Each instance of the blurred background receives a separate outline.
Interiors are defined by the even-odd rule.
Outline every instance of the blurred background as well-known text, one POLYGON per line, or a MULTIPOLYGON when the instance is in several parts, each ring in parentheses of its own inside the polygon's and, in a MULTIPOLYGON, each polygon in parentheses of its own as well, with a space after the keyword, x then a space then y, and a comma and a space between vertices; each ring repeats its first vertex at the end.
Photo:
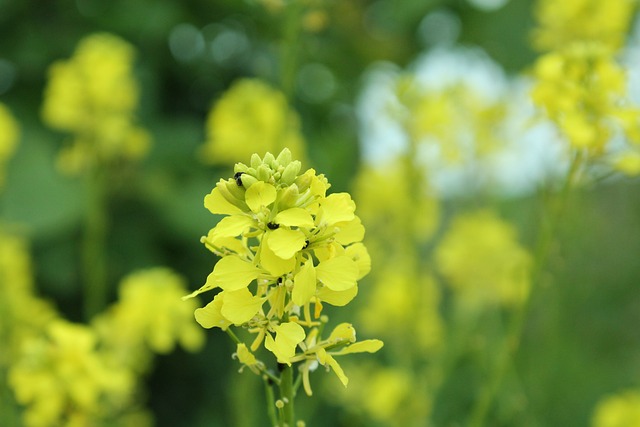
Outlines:
MULTIPOLYGON (((564 6, 530 0, 236 0, 198 1, 0 0, 0 107, 0 163, 4 177, 0 195, 0 288, 2 399, 0 425, 67 426, 268 426, 261 380, 230 357, 236 347, 220 330, 202 330, 192 318, 193 307, 178 298, 201 286, 217 260, 199 241, 219 219, 203 208, 203 199, 219 179, 233 176, 232 164, 288 146, 304 164, 327 176, 333 192, 350 191, 367 232, 365 239, 373 265, 352 305, 329 309, 332 322, 353 321, 360 338, 382 338, 386 346, 376 355, 355 355, 343 365, 352 382, 346 391, 332 374, 313 373, 314 397, 299 394, 297 411, 309 426, 640 426, 640 262, 640 201, 634 160, 616 163, 616 147, 635 144, 627 122, 638 128, 638 110, 591 109, 591 122, 620 118, 625 129, 611 128, 596 148, 575 142, 545 102, 531 97, 532 88, 549 75, 539 59, 570 44, 571 40, 536 43, 536 28, 559 33, 562 19, 580 29, 588 1, 569 0, 564 6), (146 325, 123 352, 142 355, 128 372, 127 398, 110 399, 107 384, 95 378, 70 392, 47 377, 63 353, 43 348, 78 348, 68 357, 95 373, 93 350, 118 352, 117 333, 138 323, 146 325), (83 325, 84 341, 46 328, 63 318, 64 326, 83 325), (140 271, 153 274, 145 291, 121 291, 140 271), (175 282, 175 308, 154 290, 153 283, 175 282), (50 393, 72 396, 52 409, 42 404, 50 393), (28 295, 14 296, 15 281, 25 282, 28 295), (172 336, 151 338, 156 330, 173 326, 172 336), (95 409, 98 404, 120 409, 106 415, 95 409), (84 386, 93 402, 76 402, 84 386), (88 296, 87 283, 102 289, 101 295, 88 296), (168 321, 157 312, 180 312, 168 321)), ((620 25, 602 33, 621 39, 603 54, 617 69, 598 79, 629 106, 639 101, 638 47, 633 29, 635 1, 617 1, 594 14, 620 25)), ((594 22, 590 43, 600 35, 594 22)))

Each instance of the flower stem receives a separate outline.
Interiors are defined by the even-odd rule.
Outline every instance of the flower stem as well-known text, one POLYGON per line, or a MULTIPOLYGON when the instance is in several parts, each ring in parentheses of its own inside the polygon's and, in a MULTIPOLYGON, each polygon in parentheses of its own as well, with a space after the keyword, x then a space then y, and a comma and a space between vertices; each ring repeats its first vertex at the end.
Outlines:
POLYGON ((278 419, 276 414, 276 410, 274 394, 273 390, 272 383, 269 378, 264 378, 265 394, 266 398, 267 410, 268 416, 270 420, 273 427, 278 427, 278 419))
POLYGON ((485 424, 485 420, 501 384, 520 346, 522 335, 531 303, 533 293, 539 285, 542 274, 547 266, 554 240, 557 236, 557 227, 564 217, 568 198, 582 167, 583 154, 576 150, 563 184, 558 193, 553 195, 551 200, 546 200, 535 250, 533 269, 531 276, 531 287, 528 297, 511 317, 506 336, 499 350, 493 374, 482 390, 471 413, 468 424, 469 427, 480 427, 485 424))
POLYGON ((293 427, 295 422, 294 400, 293 377, 293 370, 292 366, 284 365, 281 375, 280 382, 280 397, 285 404, 282 413, 282 427, 293 427))
POLYGON ((84 317, 87 322, 106 306, 108 297, 107 278, 106 242, 107 228, 107 204, 106 171, 99 166, 94 166, 86 175, 86 203, 82 258, 82 272, 84 291, 84 317))

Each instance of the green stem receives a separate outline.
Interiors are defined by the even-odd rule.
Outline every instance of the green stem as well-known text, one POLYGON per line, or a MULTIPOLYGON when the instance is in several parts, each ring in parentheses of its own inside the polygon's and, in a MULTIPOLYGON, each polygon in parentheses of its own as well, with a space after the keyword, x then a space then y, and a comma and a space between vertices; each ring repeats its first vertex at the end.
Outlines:
POLYGON ((300 16, 304 8, 303 2, 297 1, 290 1, 286 8, 283 26, 283 34, 280 49, 280 86, 287 99, 290 100, 294 92, 296 70, 297 65, 298 42, 299 38, 301 21, 300 16))
POLYGON ((108 222, 107 211, 106 171, 99 166, 94 166, 86 175, 86 203, 82 258, 82 271, 84 290, 84 316, 87 321, 104 309, 108 301, 106 246, 107 226, 108 222))
POLYGON ((265 394, 266 397, 267 411, 269 418, 273 427, 278 427, 278 420, 276 412, 275 399, 272 384, 268 378, 264 378, 265 394))
POLYGON ((282 411, 282 421, 283 425, 279 427, 294 427, 295 423, 294 398, 293 377, 293 370, 292 366, 285 365, 281 373, 280 384, 280 398, 285 404, 282 411))
POLYGON ((531 276, 531 287, 528 297, 513 315, 508 328, 506 336, 499 350, 493 374, 482 390, 473 409, 468 423, 468 427, 480 427, 484 425, 485 420, 501 384, 519 348, 524 327, 531 303, 533 293, 539 285, 543 271, 547 265, 553 241, 557 236, 557 226, 563 219, 569 194, 574 185, 582 164, 582 154, 576 150, 564 182, 556 198, 546 202, 546 208, 542 220, 541 228, 535 250, 533 268, 531 276))

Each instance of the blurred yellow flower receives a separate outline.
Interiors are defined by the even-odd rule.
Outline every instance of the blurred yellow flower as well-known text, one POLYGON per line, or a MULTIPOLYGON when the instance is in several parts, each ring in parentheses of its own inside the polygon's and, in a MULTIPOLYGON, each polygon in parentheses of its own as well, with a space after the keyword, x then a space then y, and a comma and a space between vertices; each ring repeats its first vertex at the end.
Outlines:
POLYGON ((71 59, 54 63, 50 68, 42 111, 43 120, 53 128, 73 134, 73 142, 61 152, 59 162, 63 171, 70 173, 80 172, 95 162, 107 162, 118 159, 136 160, 145 155, 149 147, 150 137, 146 131, 134 125, 136 109, 139 97, 139 89, 133 75, 134 48, 125 41, 113 35, 105 33, 99 33, 88 36, 79 42, 74 55, 71 59))
POLYGON ((592 427, 635 427, 640 426, 640 390, 633 390, 625 391, 602 399, 596 406, 591 423, 592 427))
POLYGON ((552 0, 539 0, 536 5, 536 16, 540 27, 534 31, 533 40, 535 47, 541 50, 550 50, 557 49, 576 41, 595 41, 603 43, 609 50, 617 50, 622 46, 632 21, 638 3, 634 0, 567 0, 560 2, 552 0))
POLYGON ((239 158, 249 158, 254 152, 279 152, 286 147, 292 152, 293 157, 304 160, 304 143, 300 128, 299 116, 289 107, 284 94, 257 79, 243 79, 236 82, 215 104, 209 112, 206 125, 207 140, 201 148, 202 160, 209 164, 232 164, 239 158))
POLYGON ((41 427, 67 425, 92 425, 97 419, 107 419, 116 415, 133 391, 134 382, 131 373, 127 370, 108 365, 97 350, 97 337, 91 329, 83 325, 74 324, 61 320, 56 320, 47 326, 45 336, 34 337, 23 342, 20 358, 10 367, 8 379, 18 402, 26 406, 24 414, 24 422, 27 427, 41 427))
POLYGON ((193 320, 192 314, 197 306, 196 301, 182 302, 181 298, 186 292, 186 286, 183 279, 169 269, 163 268, 153 268, 135 272, 124 278, 120 285, 118 301, 94 320, 94 325, 103 344, 103 348, 118 365, 131 367, 138 371, 144 371, 152 352, 163 354, 171 352, 178 343, 188 351, 200 350, 204 342, 204 333, 193 320))
POLYGON ((475 309, 497 304, 512 306, 520 304, 528 297, 532 260, 530 254, 518 243, 515 229, 508 223, 503 221, 490 211, 480 211, 456 217, 435 251, 436 266, 448 284, 455 292, 462 304, 475 309))
POLYGON ((4 104, 0 103, 0 129, 3 129, 0 133, 0 190, 4 185, 6 164, 15 151, 20 137, 20 132, 18 124, 7 107, 4 104))

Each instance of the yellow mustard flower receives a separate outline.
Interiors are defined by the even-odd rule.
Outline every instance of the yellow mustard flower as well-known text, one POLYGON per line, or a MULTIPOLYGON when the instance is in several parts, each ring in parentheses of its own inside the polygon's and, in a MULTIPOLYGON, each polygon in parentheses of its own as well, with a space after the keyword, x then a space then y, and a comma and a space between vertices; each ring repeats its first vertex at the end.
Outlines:
POLYGON ((186 293, 185 281, 169 269, 159 267, 135 272, 124 278, 120 285, 118 301, 96 319, 94 324, 102 341, 103 349, 113 357, 113 361, 123 366, 129 366, 138 371, 145 370, 151 352, 166 354, 172 351, 177 343, 189 351, 199 350, 204 342, 204 333, 193 320, 192 314, 197 306, 196 300, 181 304, 180 297, 186 293), (153 305, 147 302, 153 300, 153 305))
MULTIPOLYGON (((311 367, 320 364, 332 369, 346 386, 347 379, 333 356, 356 352, 375 352, 383 345, 378 339, 355 343, 355 330, 349 327, 349 339, 338 337, 336 329, 327 340, 320 337, 324 316, 320 318, 324 303, 343 307, 357 295, 357 283, 370 269, 369 255, 361 241, 364 235, 364 228, 355 213, 355 204, 348 193, 327 194, 330 185, 325 177, 310 169, 301 174, 301 162, 292 158, 290 150, 284 149, 277 157, 268 152, 262 159, 255 153, 249 165, 236 163, 234 178, 222 179, 204 200, 204 205, 212 213, 226 216, 201 240, 209 250, 221 257, 203 286, 188 297, 213 289, 220 289, 211 302, 195 311, 196 320, 205 328, 218 327, 229 332, 232 326, 241 326, 256 336, 248 349, 255 353, 262 345, 275 356, 278 363, 285 365, 303 361, 306 386, 311 367)), ((244 347, 238 347, 237 357, 254 371, 264 365, 253 358, 244 347)))
POLYGON ((592 427, 633 427, 640 426, 640 390, 635 389, 631 389, 605 398, 598 402, 593 415, 591 423, 592 427))
POLYGON ((74 324, 61 320, 56 320, 48 325, 45 336, 37 336, 23 342, 21 357, 10 367, 8 379, 18 402, 26 407, 24 414, 24 422, 27 427, 43 427, 65 425, 90 425, 99 419, 107 419, 117 413, 121 404, 127 400, 133 391, 134 382, 130 372, 107 365, 97 350, 97 337, 91 329, 83 325, 74 324))
POLYGON ((236 82, 215 104, 209 112, 206 125, 207 140, 201 148, 202 160, 209 164, 232 164, 239 158, 249 158, 254 152, 278 152, 287 147, 295 158, 304 159, 303 138, 301 134, 299 117, 288 105, 284 94, 257 79, 243 79, 236 82))
POLYGON ((499 304, 507 306, 519 305, 526 300, 529 291, 532 262, 530 254, 517 242, 515 230, 511 225, 503 221, 490 211, 480 211, 456 217, 436 249, 435 257, 437 268, 457 295, 462 303, 470 307, 482 307, 499 304))
POLYGON ((560 2, 552 0, 539 0, 536 4, 536 15, 539 27, 534 31, 534 45, 540 50, 554 50, 576 41, 594 41, 602 43, 610 50, 617 50, 622 46, 632 21, 637 4, 636 0, 568 0, 560 2))
POLYGON ((5 168, 8 161, 15 151, 20 137, 20 132, 18 124, 7 107, 4 104, 0 103, 0 129, 3 129, 0 133, 0 189, 4 186, 5 176, 5 168))
POLYGON ((88 36, 80 41, 73 57, 68 60, 55 62, 50 68, 42 111, 43 120, 52 128, 73 134, 73 141, 60 155, 59 163, 64 172, 75 173, 83 170, 95 162, 106 162, 118 159, 136 160, 145 155, 149 146, 150 138, 147 132, 134 124, 139 95, 139 87, 133 75, 134 48, 119 37, 106 33, 99 33, 88 36))
POLYGON ((3 350, 0 359, 0 370, 15 358, 21 343, 24 339, 40 329, 57 316, 55 310, 48 302, 36 297, 34 288, 31 262, 26 241, 22 238, 0 229, 0 344, 3 350))
POLYGON ((503 99, 489 99, 469 83, 464 81, 455 82, 438 89, 424 87, 412 74, 398 79, 396 91, 398 99, 406 111, 398 113, 409 138, 413 141, 431 147, 431 151, 438 152, 440 160, 448 164, 466 164, 493 152, 502 146, 504 142, 498 125, 503 121, 506 114, 506 105, 503 99))

